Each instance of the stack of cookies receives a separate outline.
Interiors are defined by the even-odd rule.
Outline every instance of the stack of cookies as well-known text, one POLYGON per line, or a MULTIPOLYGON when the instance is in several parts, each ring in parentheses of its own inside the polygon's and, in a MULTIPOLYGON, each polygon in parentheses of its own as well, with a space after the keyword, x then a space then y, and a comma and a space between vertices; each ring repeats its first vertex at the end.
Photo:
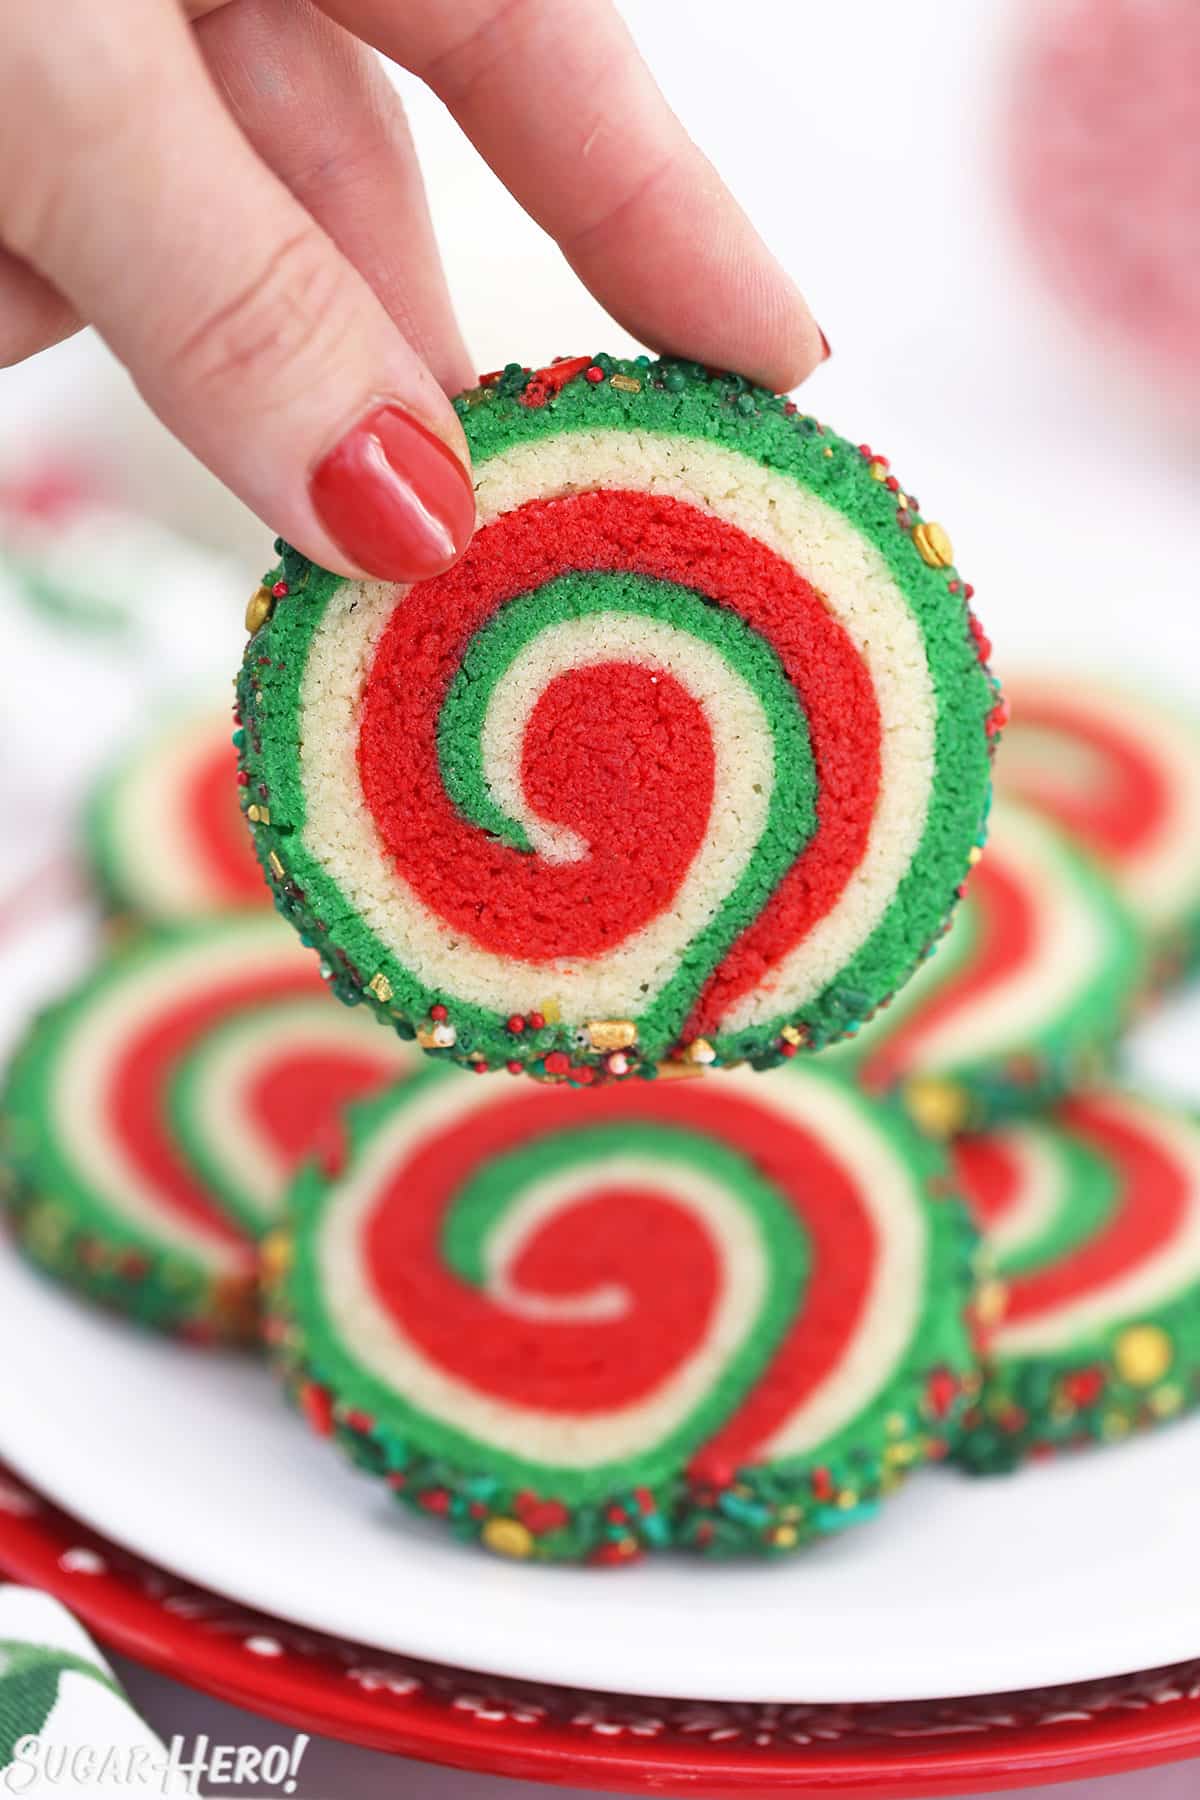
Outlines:
POLYGON ((997 1470, 1049 1445, 1119 1436, 1200 1396, 1200 1138, 1186 1117, 1116 1087, 1111 1069, 1128 1020, 1189 967, 1200 941, 1200 738, 1187 721, 1074 680, 1019 683, 1012 726, 947 535, 871 446, 849 444, 785 399, 695 364, 594 356, 492 374, 457 402, 475 465, 479 529, 458 566, 415 589, 334 577, 288 549, 252 599, 234 722, 177 725, 106 784, 88 815, 88 854, 121 936, 92 976, 33 1026, 9 1073, 1 1127, 16 1234, 40 1264, 145 1323, 200 1338, 263 1339, 303 1417, 410 1505, 502 1555, 619 1565, 651 1549, 780 1553, 868 1518, 907 1474, 933 1460, 997 1470))

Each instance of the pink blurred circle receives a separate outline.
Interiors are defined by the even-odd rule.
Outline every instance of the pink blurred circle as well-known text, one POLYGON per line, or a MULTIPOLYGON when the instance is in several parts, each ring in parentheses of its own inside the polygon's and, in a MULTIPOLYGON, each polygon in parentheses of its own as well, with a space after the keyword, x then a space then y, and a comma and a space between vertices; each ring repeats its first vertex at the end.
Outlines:
POLYGON ((1170 386, 1200 392, 1200 0, 1029 0, 1016 74, 1012 148, 1017 204, 1039 263, 1059 294, 1170 386))

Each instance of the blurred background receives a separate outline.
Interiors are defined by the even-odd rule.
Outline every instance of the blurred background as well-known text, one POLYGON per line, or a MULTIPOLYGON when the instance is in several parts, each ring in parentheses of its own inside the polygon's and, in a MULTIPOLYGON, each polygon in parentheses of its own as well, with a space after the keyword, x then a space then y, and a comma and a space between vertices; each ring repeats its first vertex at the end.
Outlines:
MULTIPOLYGON (((997 671, 1032 662, 1135 673, 1200 705, 1200 177, 1200 33, 1195 0, 1009 0, 810 3, 775 0, 622 0, 621 7, 670 100, 806 292, 834 352, 806 389, 805 404, 847 437, 880 448, 947 530, 994 645, 997 671)), ((157 426, 104 348, 86 335, 0 377, 0 909, 65 844, 86 779, 148 709, 185 692, 221 693, 241 654, 245 598, 271 560, 271 537, 157 426)), ((453 293, 478 367, 629 346, 431 98, 401 72, 453 293)), ((1181 1001, 1174 1033, 1143 1054, 1168 1085, 1200 1098, 1200 1008, 1181 1001)), ((468 1792, 461 1778, 403 1769, 364 1754, 354 1756, 354 1794, 468 1792)), ((1183 1769, 1130 1779, 1129 1793, 1182 1794, 1195 1775, 1183 1769)), ((171 1705, 156 1689, 157 1726, 184 1730, 171 1705)))

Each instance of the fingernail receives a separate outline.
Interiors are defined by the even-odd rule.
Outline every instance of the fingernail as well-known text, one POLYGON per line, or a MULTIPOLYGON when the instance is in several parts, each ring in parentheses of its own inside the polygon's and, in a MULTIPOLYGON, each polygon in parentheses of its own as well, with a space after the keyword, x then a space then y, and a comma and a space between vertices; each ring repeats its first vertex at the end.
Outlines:
POLYGON ((399 405, 385 404, 366 414, 316 467, 308 483, 312 504, 326 532, 353 563, 375 577, 404 582, 424 580, 453 566, 469 543, 475 524, 474 493, 468 473, 457 456, 426 426, 399 405))
POLYGON ((818 325, 818 331, 823 351, 823 361, 829 359, 832 353, 831 347, 824 331, 818 325))

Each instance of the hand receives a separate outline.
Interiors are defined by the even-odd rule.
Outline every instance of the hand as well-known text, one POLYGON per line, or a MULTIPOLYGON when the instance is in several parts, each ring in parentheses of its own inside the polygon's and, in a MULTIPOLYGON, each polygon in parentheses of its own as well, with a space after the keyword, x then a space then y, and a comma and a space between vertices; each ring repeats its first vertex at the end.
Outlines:
POLYGON ((368 45, 381 49, 428 83, 601 302, 642 342, 746 373, 779 390, 804 378, 828 351, 804 302, 669 109, 608 0, 320 0, 22 0, 2 0, 0 21, 0 365, 17 362, 90 320, 129 369, 146 399, 171 429, 262 517, 312 559, 341 572, 412 581, 447 568, 466 547, 475 517, 465 442, 447 395, 472 383, 471 365, 454 318, 401 105, 368 45))

